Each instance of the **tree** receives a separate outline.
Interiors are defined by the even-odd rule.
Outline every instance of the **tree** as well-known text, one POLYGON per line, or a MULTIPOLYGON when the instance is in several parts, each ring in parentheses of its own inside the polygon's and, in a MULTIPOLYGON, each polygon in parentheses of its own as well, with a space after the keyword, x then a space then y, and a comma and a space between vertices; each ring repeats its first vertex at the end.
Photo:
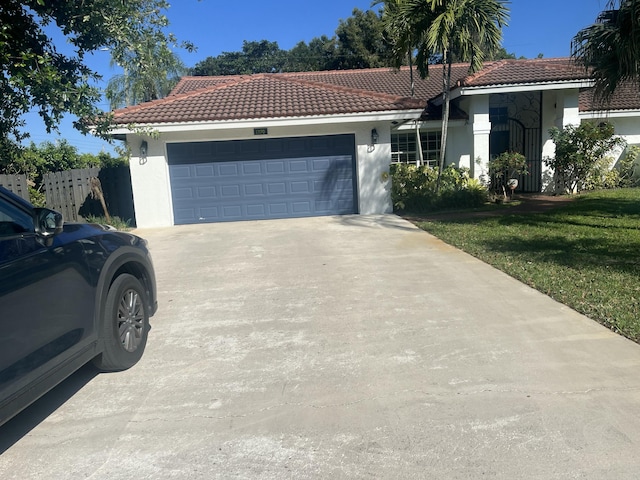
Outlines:
POLYGON ((339 68, 339 59, 337 55, 338 43, 335 37, 328 38, 325 34, 320 37, 316 37, 311 40, 308 45, 302 41, 300 42, 287 53, 284 70, 289 72, 332 70, 339 68))
POLYGON ((167 96, 187 70, 178 56, 172 51, 167 43, 162 41, 158 42, 154 37, 143 38, 137 49, 124 52, 119 61, 111 60, 112 67, 115 63, 124 70, 123 74, 114 76, 109 81, 105 93, 112 109, 128 106, 161 98, 167 96))
POLYGON ((380 15, 371 10, 364 12, 355 8, 351 16, 345 20, 341 20, 336 30, 336 35, 338 40, 337 52, 341 69, 356 69, 382 67, 388 64, 389 48, 382 33, 383 25, 380 15))
MULTIPOLYGON (((454 59, 470 63, 469 73, 476 72, 481 68, 487 52, 494 52, 499 49, 502 37, 501 27, 507 24, 508 16, 507 2, 502 0, 394 0, 390 2, 384 1, 385 5, 390 4, 394 17, 388 24, 396 26, 397 31, 391 33, 391 38, 401 43, 394 50, 395 54, 405 56, 407 48, 415 49, 418 70, 423 78, 429 74, 429 60, 434 54, 442 56, 442 131, 439 168, 440 179, 445 161, 450 106, 451 80, 451 69, 454 59)), ((438 191, 440 183, 438 180, 436 188, 438 191)))
POLYGON ((105 152, 101 152, 96 155, 87 153, 80 154, 75 146, 63 139, 55 142, 46 141, 37 145, 33 142, 21 149, 15 151, 10 155, 4 154, 0 156, 0 174, 22 174, 26 175, 29 185, 31 200, 34 204, 44 205, 43 179, 44 173, 69 170, 78 168, 99 167, 115 167, 121 165, 126 165, 127 161, 124 156, 114 157, 105 152))
POLYGON ((286 60, 286 52, 280 49, 277 42, 270 42, 266 40, 259 41, 243 41, 242 52, 224 52, 216 57, 209 57, 195 65, 192 71, 193 76, 243 75, 258 73, 270 73, 282 71, 286 60))
POLYGON ((605 101, 609 99, 619 84, 628 81, 636 82, 640 81, 640 0, 608 0, 607 9, 600 13, 595 24, 579 31, 572 41, 572 55, 576 62, 591 72, 591 76, 595 82, 594 88, 597 97, 605 101))
POLYGON ((264 40, 257 42, 244 41, 242 51, 238 52, 225 52, 215 57, 209 57, 195 65, 191 73, 197 76, 210 76, 281 72, 317 71, 324 70, 370 68, 386 66, 390 63, 389 45, 382 34, 382 20, 379 14, 369 10, 364 12, 356 8, 350 17, 340 22, 333 37, 322 36, 313 38, 307 45, 303 40, 288 51, 280 49, 277 43, 264 40))
MULTIPOLYGON (((170 6, 166 0, 94 0, 89 3, 72 0, 45 1, 41 0, 3 0, 0 4, 0 68, 4 74, 0 77, 0 146, 5 147, 14 146, 29 135, 24 130, 22 115, 33 109, 39 112, 48 132, 54 130, 64 114, 72 114, 82 119, 90 119, 102 134, 107 131, 109 123, 97 106, 101 92, 91 83, 100 77, 85 65, 84 58, 86 54, 104 48, 110 50, 115 62, 120 63, 126 52, 136 51, 150 38, 172 42, 176 40, 163 32, 169 21, 162 12, 170 6), (67 40, 68 54, 60 52, 45 28, 52 29, 57 27, 67 40)), ((73 125, 83 133, 87 133, 90 126, 82 120, 77 120, 73 125)))
POLYGON ((556 147, 555 157, 545 159, 545 164, 555 171, 558 189, 565 192, 572 193, 581 190, 588 177, 597 166, 599 161, 617 147, 625 145, 624 139, 614 136, 614 126, 607 122, 597 124, 593 122, 584 122, 577 126, 569 125, 563 129, 553 128, 548 132, 556 147))

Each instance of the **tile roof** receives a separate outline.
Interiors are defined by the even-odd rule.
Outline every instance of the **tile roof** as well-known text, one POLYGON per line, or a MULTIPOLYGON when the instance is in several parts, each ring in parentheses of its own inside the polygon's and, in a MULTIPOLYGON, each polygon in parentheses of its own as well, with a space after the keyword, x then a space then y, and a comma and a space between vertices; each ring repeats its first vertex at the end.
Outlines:
POLYGON ((381 92, 360 90, 343 86, 326 84, 279 74, 260 74, 226 79, 213 78, 203 80, 195 76, 181 81, 171 95, 166 98, 114 111, 117 124, 136 123, 172 123, 206 121, 220 121, 343 114, 414 109, 421 109, 426 105, 424 101, 381 92))
MULTIPOLYGON (((423 79, 414 71, 415 98, 410 98, 410 70, 406 67, 396 70, 386 68, 355 70, 266 74, 208 77, 184 77, 166 98, 114 111, 115 122, 120 125, 129 123, 150 124, 241 120, 350 114, 418 109, 428 106, 423 113, 423 119, 436 119, 441 115, 440 110, 429 103, 441 94, 441 65, 432 65, 429 78, 423 79)), ((452 88, 560 82, 586 79, 586 72, 566 58, 556 59, 510 60, 486 62, 482 71, 468 75, 469 64, 453 64, 452 69, 452 88)), ((622 108, 640 108, 640 100, 637 90, 614 96, 615 104, 622 108)), ((581 94, 581 110, 595 108, 586 91, 581 94)))
POLYGON ((594 98, 594 89, 581 89, 579 97, 579 110, 585 112, 604 111, 605 113, 608 111, 633 110, 640 110, 640 87, 637 83, 629 82, 619 86, 611 97, 607 102, 600 101, 594 98))
POLYGON ((588 80, 588 75, 583 68, 578 66, 568 58, 553 58, 551 59, 505 60, 487 63, 481 71, 463 78, 458 82, 458 86, 467 87, 474 87, 500 85, 512 85, 534 83, 543 83, 569 81, 588 80))

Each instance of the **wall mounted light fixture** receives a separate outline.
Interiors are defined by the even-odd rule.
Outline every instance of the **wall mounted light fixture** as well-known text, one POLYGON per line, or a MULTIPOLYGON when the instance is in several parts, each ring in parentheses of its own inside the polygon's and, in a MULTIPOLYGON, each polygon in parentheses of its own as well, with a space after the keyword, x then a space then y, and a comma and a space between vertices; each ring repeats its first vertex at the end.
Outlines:
POLYGON ((378 143, 379 137, 377 130, 374 127, 371 132, 371 144, 374 145, 378 143))
POLYGON ((148 150, 148 145, 147 141, 143 140, 141 143, 140 148, 140 157, 144 159, 145 158, 146 158, 148 150))

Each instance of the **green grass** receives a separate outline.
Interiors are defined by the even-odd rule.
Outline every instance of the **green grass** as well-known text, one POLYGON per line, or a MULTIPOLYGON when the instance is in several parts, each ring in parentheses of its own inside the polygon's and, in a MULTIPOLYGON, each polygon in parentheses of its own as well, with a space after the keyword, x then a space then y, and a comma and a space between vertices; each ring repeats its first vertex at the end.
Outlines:
POLYGON ((113 226, 116 230, 125 231, 131 230, 130 220, 123 220, 116 216, 112 216, 108 222, 105 216, 88 216, 86 219, 87 223, 93 223, 113 226))
POLYGON ((583 195, 562 207, 543 214, 510 214, 494 217, 457 220, 444 218, 417 224, 420 228, 492 265, 508 274, 631 339, 640 343, 640 188, 593 192, 583 195))

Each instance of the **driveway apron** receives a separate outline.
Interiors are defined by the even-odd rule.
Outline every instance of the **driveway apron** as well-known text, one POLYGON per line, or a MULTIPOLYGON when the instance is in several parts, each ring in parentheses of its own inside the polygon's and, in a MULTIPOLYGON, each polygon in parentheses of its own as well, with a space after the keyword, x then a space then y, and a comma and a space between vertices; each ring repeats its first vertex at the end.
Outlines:
POLYGON ((28 431, 28 416, 51 401, 50 393, 0 430, 0 434, 14 438, 0 457, 0 479, 91 479, 327 478, 542 479, 633 479, 640 473, 640 347, 472 257, 445 244, 394 215, 333 217, 196 225, 136 231, 148 240, 158 274, 159 304, 144 357, 138 365, 125 372, 94 376, 28 431))

